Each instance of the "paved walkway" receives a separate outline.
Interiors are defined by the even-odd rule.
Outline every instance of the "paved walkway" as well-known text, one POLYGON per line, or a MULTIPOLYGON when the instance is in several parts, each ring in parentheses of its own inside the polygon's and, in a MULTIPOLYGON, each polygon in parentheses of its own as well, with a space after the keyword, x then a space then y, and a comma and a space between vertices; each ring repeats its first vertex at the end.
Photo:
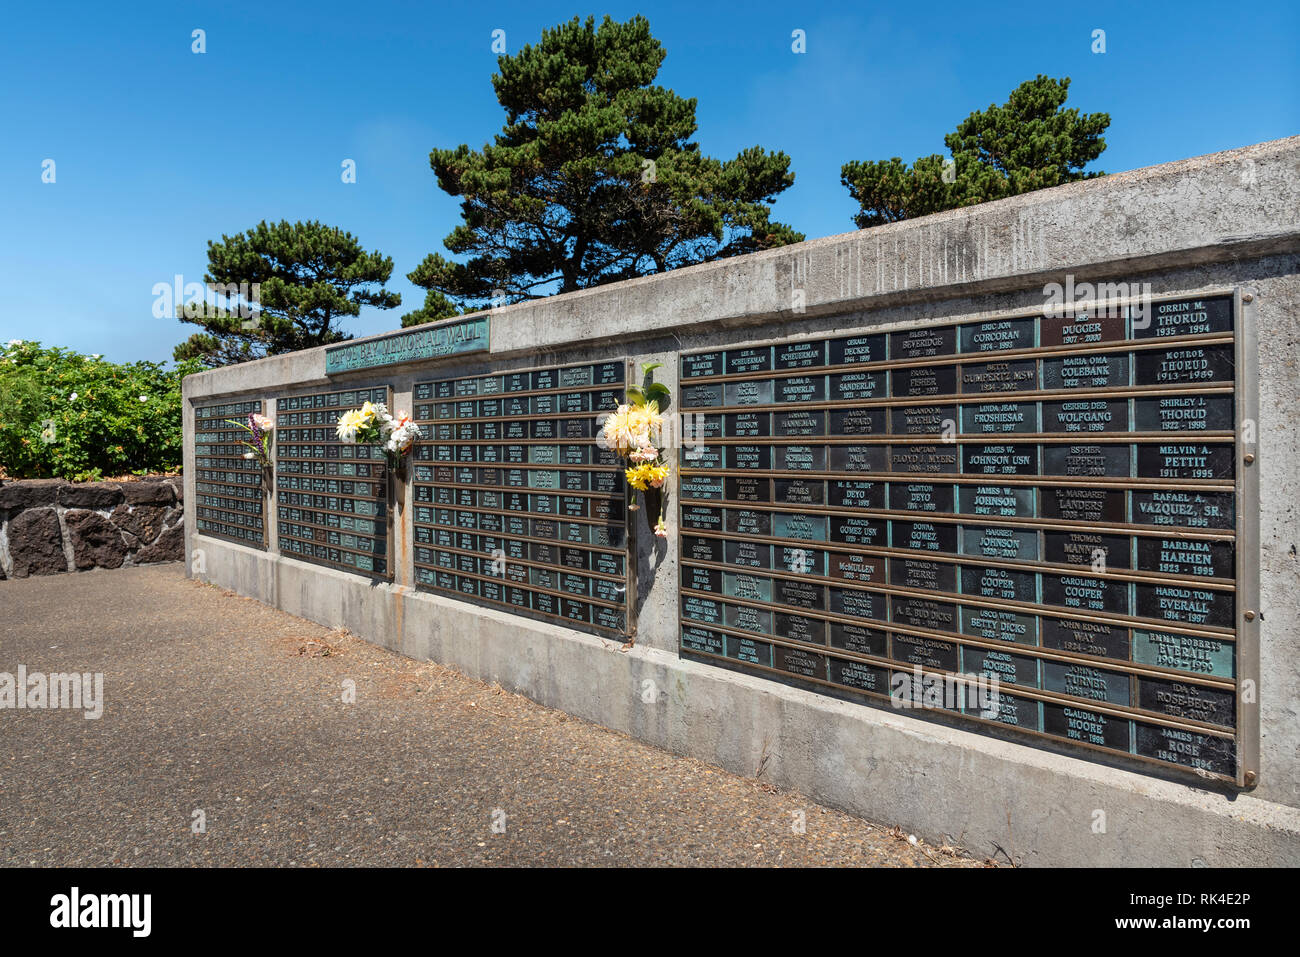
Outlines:
POLYGON ((844 865, 959 866, 973 864, 944 849, 907 843, 906 836, 686 758, 678 757, 429 663, 416 662, 210 586, 186 580, 179 564, 0 582, 0 673, 103 672, 103 716, 94 721, 67 710, 0 710, 0 865, 844 865), (355 704, 342 701, 346 680, 355 683, 355 704), (797 834, 793 812, 803 812, 806 828, 797 834), (493 832, 494 816, 503 813, 504 833, 493 832))

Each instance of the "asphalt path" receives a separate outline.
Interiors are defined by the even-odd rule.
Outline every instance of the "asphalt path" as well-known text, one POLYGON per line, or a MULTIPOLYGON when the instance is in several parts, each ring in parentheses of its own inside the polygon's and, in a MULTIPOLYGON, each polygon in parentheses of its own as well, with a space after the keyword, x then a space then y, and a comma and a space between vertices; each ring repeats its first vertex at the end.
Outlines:
POLYGON ((651 747, 432 663, 418 662, 214 587, 187 580, 179 564, 0 581, 0 676, 61 674, 92 675, 81 709, 0 708, 0 866, 547 866, 980 866, 952 849, 914 843, 886 822, 867 822, 789 792, 651 747), (94 696, 95 674, 102 674, 102 695, 94 696))

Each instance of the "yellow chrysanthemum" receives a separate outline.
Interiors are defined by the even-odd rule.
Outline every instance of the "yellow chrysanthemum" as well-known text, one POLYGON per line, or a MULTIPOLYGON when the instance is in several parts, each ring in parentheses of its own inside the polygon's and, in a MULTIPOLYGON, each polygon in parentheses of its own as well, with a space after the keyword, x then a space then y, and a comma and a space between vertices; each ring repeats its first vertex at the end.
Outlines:
POLYGON ((631 430, 638 433, 655 433, 660 429, 662 422, 662 417, 655 402, 633 407, 628 414, 628 425, 631 430))
POLYGON ((625 405, 620 407, 607 417, 602 427, 602 434, 608 445, 617 451, 620 455, 625 456, 635 447, 635 435, 629 423, 630 408, 625 405))
POLYGON ((647 485, 642 473, 643 466, 637 466, 625 470, 626 479, 630 487, 636 490, 642 491, 646 489, 647 485))
POLYGON ((661 487, 668 476, 669 468, 665 465, 647 463, 625 469, 625 475, 629 486, 638 491, 643 491, 650 487, 661 487))
POLYGON ((356 410, 348 410, 340 416, 337 424, 336 433, 339 440, 346 442, 354 442, 358 429, 362 427, 362 421, 360 413, 356 410))

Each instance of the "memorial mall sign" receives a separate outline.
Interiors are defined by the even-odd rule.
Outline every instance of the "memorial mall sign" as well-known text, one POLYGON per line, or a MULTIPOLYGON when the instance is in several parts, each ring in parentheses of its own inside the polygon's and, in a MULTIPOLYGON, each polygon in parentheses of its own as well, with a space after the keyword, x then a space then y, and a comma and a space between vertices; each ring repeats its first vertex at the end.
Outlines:
POLYGON ((361 369, 434 359, 488 350, 490 337, 489 317, 485 315, 462 320, 435 322, 395 334, 329 347, 326 351, 326 374, 331 375, 361 369))

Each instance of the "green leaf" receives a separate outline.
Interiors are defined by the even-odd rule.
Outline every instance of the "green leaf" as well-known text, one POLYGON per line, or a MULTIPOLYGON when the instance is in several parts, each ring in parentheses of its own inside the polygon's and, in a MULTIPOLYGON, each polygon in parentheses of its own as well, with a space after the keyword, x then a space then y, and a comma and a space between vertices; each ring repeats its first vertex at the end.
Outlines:
POLYGON ((0 468, 15 478, 50 477, 74 478, 140 472, 170 471, 178 468, 183 458, 181 381, 201 367, 196 361, 182 362, 170 371, 158 363, 140 362, 121 365, 30 342, 6 351, 7 362, 0 363, 0 468))

